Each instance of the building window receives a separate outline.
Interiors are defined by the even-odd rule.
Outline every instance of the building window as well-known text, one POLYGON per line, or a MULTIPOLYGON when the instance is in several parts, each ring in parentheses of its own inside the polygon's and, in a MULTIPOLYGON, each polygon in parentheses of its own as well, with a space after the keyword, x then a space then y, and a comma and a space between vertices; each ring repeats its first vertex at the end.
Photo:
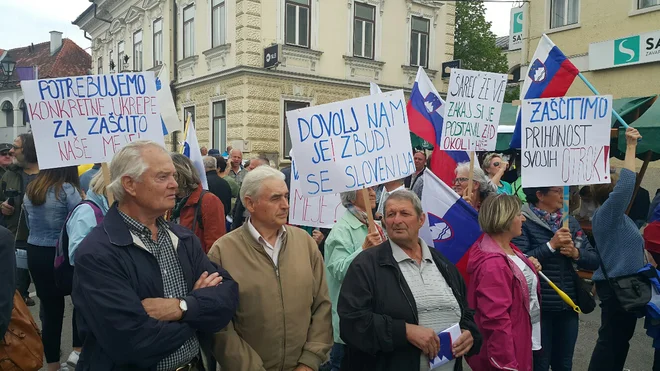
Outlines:
POLYGON ((578 23, 579 4, 579 0, 551 0, 550 12, 551 16, 550 23, 550 28, 557 28, 578 23))
POLYGON ((411 37, 410 62, 411 66, 421 66, 428 69, 429 39, 429 35, 430 23, 428 19, 416 17, 412 17, 411 22, 411 37))
POLYGON ((97 74, 101 75, 102 73, 103 75, 103 61, 102 57, 99 57, 97 60, 97 74))
POLYGON ((155 20, 153 24, 153 66, 162 65, 163 61, 163 23, 162 18, 158 18, 160 19, 155 20))
POLYGON ((21 115, 22 125, 25 126, 27 125, 28 119, 28 113, 26 105, 23 99, 22 101, 19 101, 19 110, 21 111, 21 115))
POLYGON ((214 47, 225 44, 226 35, 225 34, 226 25, 225 22, 225 0, 212 0, 212 12, 211 10, 212 18, 212 47, 214 47))
POLYGON ((642 9, 646 8, 660 5, 660 0, 638 0, 638 9, 642 9))
POLYGON ((212 128, 213 132, 212 137, 212 148, 218 149, 223 152, 226 147, 226 102, 224 101, 213 102, 212 109, 212 128))
POLYGON ((189 117, 191 118, 191 122, 193 122, 194 124, 195 118, 195 107, 193 106, 189 107, 184 108, 184 125, 186 124, 189 117))
POLYGON ((14 111, 13 106, 10 101, 6 101, 2 104, 1 108, 4 118, 5 126, 8 127, 13 127, 14 125, 14 111))
POLYGON ((310 45, 310 22, 311 24, 310 0, 286 0, 285 3, 286 12, 285 19, 285 39, 287 44, 299 46, 308 48, 310 45))
POLYGON ((375 7, 359 3, 355 3, 354 24, 354 31, 353 52, 354 56, 359 57, 372 59, 374 58, 375 12, 375 7))
POLYGON ((143 51, 142 34, 142 30, 138 30, 140 31, 135 32, 133 36, 133 71, 142 71, 143 61, 143 51))
POLYGON ((289 128, 287 122, 287 112, 293 110, 309 107, 311 103, 307 102, 285 101, 284 104, 284 121, 283 125, 284 129, 283 148, 284 152, 283 154, 283 158, 290 159, 290 155, 289 154, 292 148, 291 138, 289 128))
POLYGON ((194 4, 187 7, 183 10, 183 58, 187 58, 193 56, 194 54, 194 4))
POLYGON ((124 70, 124 42, 122 41, 120 42, 119 42, 117 47, 118 51, 117 59, 118 71, 121 72, 124 70))
POLYGON ((113 73, 115 69, 115 67, 114 63, 115 63, 113 59, 113 50, 110 50, 108 54, 109 66, 109 73, 113 73))

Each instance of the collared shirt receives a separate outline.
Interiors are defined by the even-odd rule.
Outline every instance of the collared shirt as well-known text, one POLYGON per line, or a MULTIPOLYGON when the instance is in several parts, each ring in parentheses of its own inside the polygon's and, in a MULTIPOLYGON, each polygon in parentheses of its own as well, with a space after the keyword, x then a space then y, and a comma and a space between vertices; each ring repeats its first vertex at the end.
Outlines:
MULTIPOLYGON (((176 298, 185 297, 188 293, 187 287, 180 262, 176 253, 176 249, 170 237, 168 225, 162 217, 158 218, 156 222, 158 233, 157 241, 152 240, 152 231, 143 224, 127 215, 121 211, 119 212, 132 235, 139 238, 145 249, 157 259, 161 272, 165 298, 176 298)), ((196 336, 191 336, 179 349, 162 359, 157 365, 157 371, 164 371, 173 370, 178 367, 187 363, 197 356, 200 350, 200 346, 196 336)))
MULTIPOLYGON (((419 243, 422 250, 422 259, 420 264, 408 256, 405 251, 390 239, 393 255, 413 295, 416 304, 419 323, 419 326, 433 329, 437 334, 460 322, 461 312, 459 304, 447 282, 437 267, 425 242, 419 238, 419 243)), ((424 353, 420 353, 420 371, 429 370, 430 366, 428 357, 424 353)), ((455 359, 433 370, 446 371, 454 369, 455 359)))
POLYGON ((400 190, 406 190, 405 185, 401 185, 401 186, 391 191, 387 191, 384 187, 383 189, 380 197, 380 201, 378 205, 377 212, 384 214, 384 209, 385 203, 390 194, 400 190))
POLYGON ((244 168, 241 165, 238 172, 235 172, 232 167, 227 175, 232 179, 238 184, 239 188, 242 184, 244 178, 248 171, 244 168))
POLYGON ((252 237, 259 242, 266 252, 271 258, 275 266, 278 266, 278 259, 281 248, 286 231, 285 227, 283 225, 278 232, 277 239, 274 246, 272 245, 266 240, 263 237, 256 229, 249 218, 247 223, 248 229, 252 237))

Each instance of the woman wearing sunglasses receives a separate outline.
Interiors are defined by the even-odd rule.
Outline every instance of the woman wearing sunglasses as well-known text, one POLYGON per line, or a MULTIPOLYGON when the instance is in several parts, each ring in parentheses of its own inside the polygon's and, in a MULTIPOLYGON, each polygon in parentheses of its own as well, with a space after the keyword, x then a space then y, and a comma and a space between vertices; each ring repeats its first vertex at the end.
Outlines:
POLYGON ((513 195, 513 190, 511 184, 501 179, 507 169, 509 164, 503 160, 501 154, 494 153, 490 153, 485 156, 482 165, 483 169, 490 179, 492 183, 497 189, 497 194, 502 194, 513 195))

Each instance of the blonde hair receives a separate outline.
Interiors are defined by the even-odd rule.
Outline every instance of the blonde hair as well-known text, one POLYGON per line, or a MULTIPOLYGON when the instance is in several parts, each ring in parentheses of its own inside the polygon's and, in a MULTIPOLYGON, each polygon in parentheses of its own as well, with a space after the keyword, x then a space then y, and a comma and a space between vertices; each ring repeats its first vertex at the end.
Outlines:
POLYGON ((502 159, 502 154, 492 152, 494 153, 488 153, 484 158, 482 164, 482 168, 486 174, 487 172, 488 174, 488 170, 490 167, 491 163, 494 158, 498 158, 502 159))
POLYGON ((483 201, 479 210, 478 219, 479 224, 483 232, 489 234, 497 234, 505 232, 509 230, 513 219, 521 213, 521 202, 518 197, 504 194, 494 195, 488 197, 483 201))
POLYGON ((100 169, 92 178, 90 182, 89 189, 96 194, 103 196, 107 198, 107 193, 106 189, 107 187, 107 183, 104 178, 102 169, 100 169))

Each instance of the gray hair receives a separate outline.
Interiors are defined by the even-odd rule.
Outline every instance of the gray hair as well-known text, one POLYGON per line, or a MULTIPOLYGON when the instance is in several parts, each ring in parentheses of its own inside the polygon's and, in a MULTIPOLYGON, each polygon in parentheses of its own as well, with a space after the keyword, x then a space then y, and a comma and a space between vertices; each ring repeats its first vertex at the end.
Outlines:
POLYGON ((403 190, 404 189, 396 191, 390 194, 386 200, 383 210, 383 219, 386 219, 387 211, 386 213, 388 203, 392 200, 404 201, 408 201, 412 204, 415 211, 418 217, 422 217, 421 216, 423 212, 421 201, 415 193, 407 189, 403 190))
MULTIPOLYGON (((479 183, 479 191, 482 196, 482 199, 494 192, 498 191, 497 190, 485 173, 483 169, 477 166, 474 166, 473 171, 473 180, 479 183)), ((463 162, 458 164, 456 168, 455 173, 456 174, 463 171, 469 174, 470 162, 463 162)))
POLYGON ((232 152, 233 154, 236 150, 237 151, 241 154, 242 157, 243 154, 241 150, 237 148, 232 148, 229 153, 229 156, 232 156, 232 152))
POLYGON ((122 147, 114 156, 110 164, 110 183, 105 189, 120 203, 125 195, 125 190, 122 183, 122 178, 127 176, 139 182, 141 177, 148 168, 142 154, 143 150, 149 147, 153 147, 159 149, 164 153, 169 153, 158 143, 153 141, 139 140, 128 144, 122 147))
POLYGON ((342 205, 346 207, 353 204, 357 199, 357 191, 353 190, 355 191, 348 191, 340 193, 340 197, 342 205))
POLYGON ((247 173, 247 174, 243 180, 240 190, 240 199, 244 201, 246 196, 256 197, 260 191, 263 184, 266 180, 273 179, 285 180, 285 175, 280 171, 268 166, 260 166, 247 173))
POLYGON ((482 169, 485 171, 490 167, 491 163, 494 158, 502 158, 503 156, 503 154, 492 152, 494 153, 488 153, 484 158, 482 165, 482 169))
POLYGON ((204 156, 203 159, 203 163, 206 171, 207 170, 216 170, 217 168, 217 160, 215 157, 209 156, 204 156))
POLYGON ((182 154, 176 153, 172 153, 171 156, 176 172, 176 178, 179 190, 188 193, 196 189, 201 182, 199 173, 189 158, 182 154))

